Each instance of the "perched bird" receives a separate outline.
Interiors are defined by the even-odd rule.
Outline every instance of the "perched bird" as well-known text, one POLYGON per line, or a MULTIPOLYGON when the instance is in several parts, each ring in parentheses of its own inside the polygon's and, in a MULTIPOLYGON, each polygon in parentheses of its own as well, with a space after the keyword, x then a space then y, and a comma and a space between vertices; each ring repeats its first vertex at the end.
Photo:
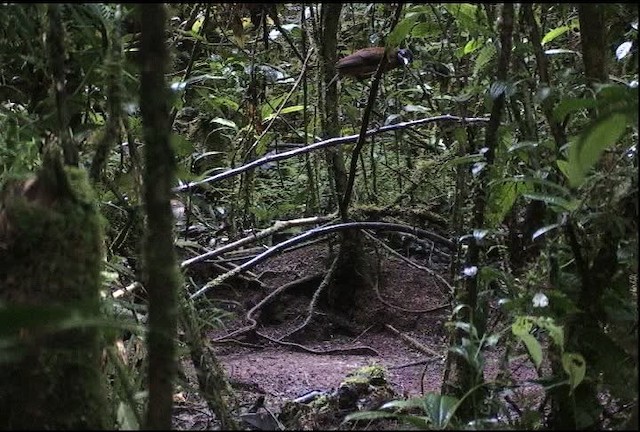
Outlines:
MULTIPOLYGON (((360 79, 373 75, 375 73, 385 51, 385 47, 372 47, 359 50, 337 61, 335 66, 338 74, 345 76, 351 76, 360 79)), ((387 59, 387 63, 384 68, 384 73, 399 66, 407 66, 413 59, 413 53, 408 49, 393 49, 388 52, 387 59)))

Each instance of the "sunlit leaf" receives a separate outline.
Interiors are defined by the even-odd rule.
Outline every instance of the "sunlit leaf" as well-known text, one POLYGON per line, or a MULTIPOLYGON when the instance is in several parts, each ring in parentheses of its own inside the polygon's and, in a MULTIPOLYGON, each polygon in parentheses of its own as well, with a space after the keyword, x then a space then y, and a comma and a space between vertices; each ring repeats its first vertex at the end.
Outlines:
POLYGON ((201 28, 204 21, 204 16, 202 16, 197 19, 196 19, 191 28, 191 31, 193 35, 197 35, 199 32, 201 28))
POLYGON ((579 52, 573 50, 565 49, 548 49, 550 50, 546 50, 543 52, 547 55, 548 55, 569 54, 580 55, 579 52))
POLYGON ((483 162, 477 162, 473 164, 471 171, 474 176, 476 176, 484 169, 487 164, 488 163, 481 161, 483 162))
POLYGON ((417 105, 408 104, 403 107, 403 110, 407 112, 412 112, 429 113, 430 111, 429 109, 423 106, 417 105))
POLYGON ((554 224, 548 225, 538 229, 532 235, 532 240, 534 240, 538 237, 547 233, 561 226, 561 225, 556 223, 554 224))
POLYGON ((541 43, 543 45, 553 40, 567 32, 572 28, 568 26, 562 26, 551 30, 542 38, 541 43))
POLYGON ((556 163, 558 167, 564 176, 568 179, 569 177, 569 164, 566 160, 558 159, 556 163))
POLYGON ((463 52, 465 55, 470 53, 480 48, 483 45, 476 39, 470 39, 465 45, 463 49, 463 52))
POLYGON ((549 300, 547 296, 543 293, 539 292, 534 295, 534 296, 532 300, 533 306, 535 308, 541 307, 542 308, 547 307, 549 304, 549 300))
MULTIPOLYGON (((279 115, 289 114, 290 113, 302 111, 305 107, 301 105, 297 105, 295 106, 290 106, 282 109, 279 113, 279 115)), ((269 121, 273 119, 276 115, 276 113, 272 113, 264 118, 263 121, 269 121)))
POLYGON ((235 122, 225 119, 218 117, 216 117, 209 122, 213 123, 220 124, 220 125, 231 128, 235 130, 239 129, 238 128, 235 122))
POLYGON ((621 60, 628 55, 631 50, 633 43, 632 41, 626 41, 619 45, 617 49, 616 50, 616 59, 621 60))
POLYGON ((533 324, 528 317, 518 316, 515 321, 512 325, 512 333, 516 336, 520 336, 525 334, 529 334, 529 333, 533 326, 533 324))

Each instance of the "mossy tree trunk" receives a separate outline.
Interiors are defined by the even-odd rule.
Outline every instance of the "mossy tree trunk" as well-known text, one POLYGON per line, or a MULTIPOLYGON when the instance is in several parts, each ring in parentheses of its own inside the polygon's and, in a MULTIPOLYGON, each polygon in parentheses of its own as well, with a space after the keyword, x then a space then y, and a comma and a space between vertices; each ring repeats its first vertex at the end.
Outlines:
POLYGON ((49 22, 47 41, 50 71, 53 78, 53 93, 56 103, 57 131, 50 136, 44 148, 43 164, 37 176, 7 183, 0 202, 0 299, 4 336, 0 357, 3 362, 0 369, 0 429, 104 429, 113 427, 105 392, 105 378, 101 371, 102 335, 98 327, 85 325, 87 319, 95 319, 100 313, 100 296, 103 232, 95 200, 85 174, 75 168, 63 169, 60 147, 64 152, 64 160, 69 165, 78 165, 78 150, 71 137, 67 112, 64 33, 59 5, 49 5, 47 9, 49 22))
POLYGON ((12 185, 5 190, 0 207, 0 300, 4 330, 10 332, 14 326, 16 333, 8 350, 6 344, 0 352, 3 362, 0 368, 0 429, 107 429, 113 427, 105 394, 105 378, 101 371, 102 337, 97 327, 82 327, 83 318, 95 319, 100 313, 99 293, 103 235, 100 217, 85 174, 73 168, 68 169, 69 180, 59 161, 53 164, 46 162, 38 176, 12 185), (65 330, 72 320, 78 325, 65 330), (30 317, 20 324, 20 318, 30 317))
POLYGON ((177 291, 179 280, 173 242, 173 217, 170 206, 171 190, 175 175, 176 163, 170 140, 169 94, 164 75, 165 70, 170 63, 165 40, 166 14, 165 6, 161 4, 143 4, 139 8, 141 27, 141 46, 140 50, 141 78, 140 103, 145 143, 144 200, 147 223, 144 251, 145 273, 145 286, 149 294, 149 329, 148 340, 149 362, 149 397, 146 427, 150 429, 171 429, 173 382, 177 369, 175 340, 177 332, 177 291))

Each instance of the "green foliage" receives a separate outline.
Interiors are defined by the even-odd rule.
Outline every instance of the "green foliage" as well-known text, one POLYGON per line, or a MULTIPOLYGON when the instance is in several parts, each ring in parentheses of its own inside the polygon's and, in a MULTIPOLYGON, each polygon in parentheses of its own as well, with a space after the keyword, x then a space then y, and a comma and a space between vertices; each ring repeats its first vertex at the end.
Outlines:
POLYGON ((430 392, 423 397, 417 397, 404 400, 398 400, 389 402, 380 407, 380 411, 363 411, 350 414, 345 418, 344 422, 363 420, 373 420, 385 418, 393 418, 398 420, 403 423, 409 424, 420 429, 446 429, 454 418, 455 413, 460 401, 453 397, 430 392), (400 414, 401 411, 410 411, 417 409, 424 415, 400 414), (381 410, 391 410, 392 408, 396 412, 386 412, 381 410))

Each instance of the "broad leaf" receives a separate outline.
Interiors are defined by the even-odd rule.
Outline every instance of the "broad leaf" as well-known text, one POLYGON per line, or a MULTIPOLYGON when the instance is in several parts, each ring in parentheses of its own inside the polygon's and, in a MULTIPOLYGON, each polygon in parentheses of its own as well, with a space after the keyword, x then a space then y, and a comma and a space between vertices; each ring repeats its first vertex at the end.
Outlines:
POLYGON ((559 207, 566 211, 571 212, 577 209, 579 204, 579 200, 572 200, 570 201, 564 198, 557 196, 545 194, 531 193, 526 193, 524 197, 535 200, 542 201, 548 204, 559 207))
POLYGON ((630 41, 626 41, 619 45, 617 49, 616 50, 616 59, 621 60, 629 54, 634 43, 630 41))
POLYGON ((411 31, 419 15, 415 14, 405 18, 398 23, 389 36, 387 42, 387 47, 397 47, 411 31))
POLYGON ((562 364, 565 371, 569 376, 570 386, 572 391, 582 382, 585 376, 586 370, 586 363, 584 359, 581 354, 575 353, 564 353, 562 356, 562 364))
POLYGON ((541 42, 542 46, 549 42, 553 40, 567 32, 572 28, 568 26, 561 26, 550 31, 544 36, 541 42))
POLYGON ((604 150, 616 143, 625 131, 627 124, 624 114, 613 114, 598 120, 592 125, 577 140, 572 143, 569 153, 569 179, 572 186, 577 187, 582 183, 587 172, 596 164, 604 150))
POLYGON ((595 99, 591 98, 587 99, 581 99, 572 98, 568 99, 564 99, 560 101, 554 110, 554 118, 558 121, 562 122, 568 114, 584 109, 589 109, 595 107, 597 103, 595 99))

